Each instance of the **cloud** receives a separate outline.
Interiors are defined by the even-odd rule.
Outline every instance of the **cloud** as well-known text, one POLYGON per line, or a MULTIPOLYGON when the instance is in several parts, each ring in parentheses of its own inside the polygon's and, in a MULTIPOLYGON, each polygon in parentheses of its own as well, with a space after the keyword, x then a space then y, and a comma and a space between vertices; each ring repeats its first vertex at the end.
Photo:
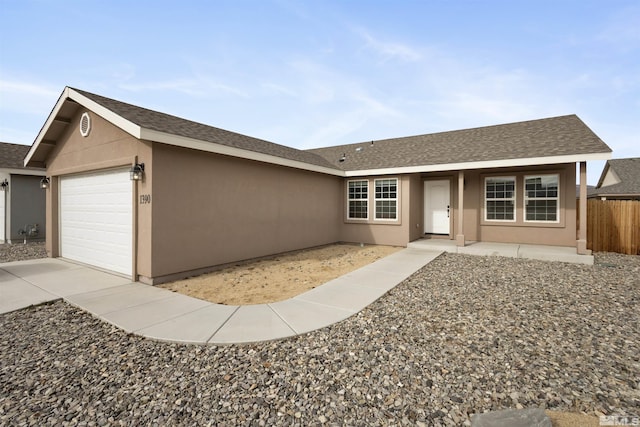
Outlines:
POLYGON ((162 81, 139 83, 120 83, 118 86, 122 89, 133 92, 156 91, 172 91, 200 98, 221 93, 231 94, 240 97, 247 98, 248 94, 246 92, 229 85, 222 84, 208 77, 199 77, 201 78, 188 79, 190 78, 162 81))
POLYGON ((408 62, 414 62, 419 60, 423 57, 417 50, 405 44, 381 41, 372 36, 368 31, 362 28, 355 28, 354 33, 361 37, 365 42, 365 48, 370 49, 382 57, 384 62, 396 59, 408 62))

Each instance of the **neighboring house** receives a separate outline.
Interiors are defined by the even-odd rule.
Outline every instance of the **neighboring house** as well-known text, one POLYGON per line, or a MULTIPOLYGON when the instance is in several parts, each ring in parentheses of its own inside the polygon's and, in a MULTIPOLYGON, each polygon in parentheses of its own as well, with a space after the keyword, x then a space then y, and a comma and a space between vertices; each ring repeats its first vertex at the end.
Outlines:
POLYGON ((45 194, 40 188, 40 181, 45 174, 44 168, 25 168, 23 162, 31 146, 0 142, 0 243, 23 242, 25 238, 29 240, 38 239, 43 240, 45 236, 45 194))
POLYGON ((576 203, 586 204, 586 196, 577 201, 574 196, 577 162, 586 195, 586 160, 609 159, 611 150, 575 115, 433 134, 384 140, 310 150, 299 150, 197 123, 75 89, 65 88, 25 159, 25 166, 46 167, 49 183, 47 194, 47 254, 64 257, 121 273, 147 283, 158 283, 203 272, 224 264, 341 241, 403 246, 422 237, 454 239, 460 246, 469 241, 510 242, 577 247, 577 253, 586 253, 586 218, 576 241, 576 203))
POLYGON ((627 158, 623 159, 612 159, 607 161, 604 168, 598 183, 596 187, 588 192, 588 198, 599 198, 603 200, 611 199, 624 200, 640 200, 640 158, 627 158))

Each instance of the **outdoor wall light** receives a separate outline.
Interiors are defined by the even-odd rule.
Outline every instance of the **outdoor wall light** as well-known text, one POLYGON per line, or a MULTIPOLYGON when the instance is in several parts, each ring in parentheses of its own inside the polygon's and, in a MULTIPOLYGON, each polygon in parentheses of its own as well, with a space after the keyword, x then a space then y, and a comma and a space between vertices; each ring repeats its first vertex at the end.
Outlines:
POLYGON ((0 191, 6 191, 6 190, 9 185, 8 180, 5 178, 3 182, 0 183, 0 191))
POLYGON ((137 163, 133 165, 133 166, 130 170, 130 179, 133 181, 137 181, 142 180, 142 179, 144 175, 144 163, 137 163))
POLYGON ((339 162, 344 162, 346 159, 346 153, 343 153, 339 160, 339 162))
POLYGON ((46 176, 42 178, 40 182, 40 188, 43 189, 48 189, 50 185, 50 179, 46 176))

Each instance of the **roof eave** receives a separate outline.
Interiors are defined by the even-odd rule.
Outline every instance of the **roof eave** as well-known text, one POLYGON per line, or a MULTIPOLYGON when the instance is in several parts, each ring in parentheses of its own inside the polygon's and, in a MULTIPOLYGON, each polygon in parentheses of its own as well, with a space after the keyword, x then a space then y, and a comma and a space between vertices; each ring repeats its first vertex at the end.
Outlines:
POLYGON ((523 158, 496 160, 473 162, 452 163, 432 165, 423 165, 403 167, 360 170, 350 170, 345 173, 347 177, 378 175, 401 174, 431 172, 440 172, 456 170, 488 169, 492 168, 513 167, 557 164, 582 162, 583 161, 606 160, 611 158, 611 152, 602 152, 598 153, 576 154, 570 155, 523 158))

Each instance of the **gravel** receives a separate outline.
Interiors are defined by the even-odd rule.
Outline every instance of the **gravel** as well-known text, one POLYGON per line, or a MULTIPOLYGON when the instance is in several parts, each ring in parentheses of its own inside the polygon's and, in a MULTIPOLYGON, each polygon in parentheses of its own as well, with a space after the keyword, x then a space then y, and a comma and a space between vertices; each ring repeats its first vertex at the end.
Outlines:
POLYGON ((448 426, 469 425, 472 413, 509 408, 533 407, 598 414, 640 414, 640 257, 597 253, 595 266, 501 258, 443 254, 362 312, 345 321, 319 331, 281 341, 248 345, 202 346, 156 342, 125 333, 61 301, 0 316, 0 425, 227 425, 409 425, 448 426))
POLYGON ((16 261, 41 258, 47 257, 47 255, 44 242, 27 242, 29 243, 0 244, 0 262, 16 261))

